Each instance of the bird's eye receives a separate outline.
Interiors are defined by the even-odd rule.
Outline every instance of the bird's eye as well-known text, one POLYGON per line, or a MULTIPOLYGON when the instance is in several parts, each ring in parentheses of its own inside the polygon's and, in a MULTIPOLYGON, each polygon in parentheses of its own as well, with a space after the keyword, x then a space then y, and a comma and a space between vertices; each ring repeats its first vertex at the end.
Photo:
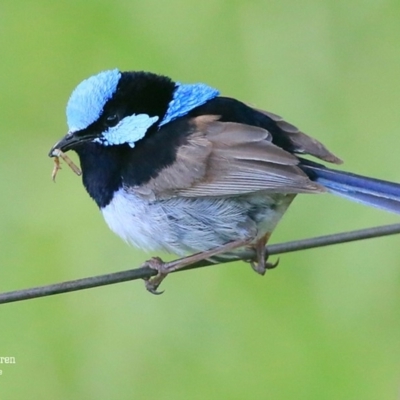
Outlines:
POLYGON ((105 122, 105 123, 108 127, 112 127, 116 125, 119 121, 118 116, 117 114, 112 114, 108 116, 107 115, 105 122))

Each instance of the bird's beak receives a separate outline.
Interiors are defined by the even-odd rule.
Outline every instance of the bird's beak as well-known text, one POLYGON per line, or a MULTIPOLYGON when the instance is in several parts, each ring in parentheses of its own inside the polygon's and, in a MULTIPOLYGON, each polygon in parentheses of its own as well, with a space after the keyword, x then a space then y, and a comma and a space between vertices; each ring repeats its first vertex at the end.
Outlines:
POLYGON ((61 150, 62 152, 66 152, 72 149, 81 143, 93 140, 96 137, 92 135, 84 135, 78 134, 81 132, 69 132, 54 145, 51 149, 49 153, 49 157, 56 157, 55 150, 61 150))

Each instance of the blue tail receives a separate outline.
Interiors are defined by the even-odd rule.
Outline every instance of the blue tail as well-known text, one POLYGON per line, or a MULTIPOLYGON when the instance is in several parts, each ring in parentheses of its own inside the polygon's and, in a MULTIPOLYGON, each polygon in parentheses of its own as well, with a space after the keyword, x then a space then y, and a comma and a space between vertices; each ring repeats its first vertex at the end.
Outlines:
POLYGON ((306 160, 302 159, 299 166, 309 177, 313 181, 325 187, 329 192, 351 200, 360 203, 400 214, 400 184, 390 182, 349 173, 329 169, 322 165, 306 160))

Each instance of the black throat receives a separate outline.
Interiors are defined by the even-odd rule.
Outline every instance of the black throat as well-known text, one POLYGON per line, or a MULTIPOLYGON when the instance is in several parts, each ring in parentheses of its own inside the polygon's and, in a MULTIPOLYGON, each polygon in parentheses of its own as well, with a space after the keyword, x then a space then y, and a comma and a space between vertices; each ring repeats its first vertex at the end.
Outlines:
POLYGON ((122 187, 121 165, 122 159, 118 153, 120 153, 116 147, 105 148, 101 145, 96 143, 85 143, 75 149, 79 157, 82 173, 82 179, 84 186, 89 194, 100 208, 107 206, 111 201, 115 192, 122 187))

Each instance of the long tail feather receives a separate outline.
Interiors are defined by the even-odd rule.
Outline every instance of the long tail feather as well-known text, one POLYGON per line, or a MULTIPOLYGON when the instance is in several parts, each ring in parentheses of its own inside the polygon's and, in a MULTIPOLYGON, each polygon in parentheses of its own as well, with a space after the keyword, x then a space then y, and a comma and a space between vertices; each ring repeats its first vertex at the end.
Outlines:
POLYGON ((383 209, 392 212, 400 214, 400 184, 390 182, 345 172, 338 171, 329 169, 322 165, 306 160, 302 160, 300 166, 303 171, 315 182, 325 187, 328 191, 332 193, 359 203, 383 209))

